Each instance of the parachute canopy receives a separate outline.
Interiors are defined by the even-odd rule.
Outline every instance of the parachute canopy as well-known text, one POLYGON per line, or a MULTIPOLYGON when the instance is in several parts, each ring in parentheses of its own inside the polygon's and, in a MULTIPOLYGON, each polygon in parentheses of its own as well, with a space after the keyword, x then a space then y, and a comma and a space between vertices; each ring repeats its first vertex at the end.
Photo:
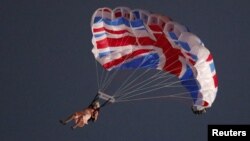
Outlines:
POLYGON ((92 51, 96 60, 100 63, 103 68, 108 71, 119 70, 156 69, 162 72, 169 73, 175 76, 180 80, 181 84, 188 92, 193 101, 193 105, 199 108, 206 108, 211 106, 216 96, 218 83, 213 58, 209 50, 205 47, 203 43, 195 34, 191 33, 187 27, 178 23, 167 16, 148 12, 149 11, 138 9, 132 10, 126 7, 118 7, 112 10, 112 9, 105 7, 96 10, 92 17, 91 25, 93 36, 92 40, 93 46, 92 51))

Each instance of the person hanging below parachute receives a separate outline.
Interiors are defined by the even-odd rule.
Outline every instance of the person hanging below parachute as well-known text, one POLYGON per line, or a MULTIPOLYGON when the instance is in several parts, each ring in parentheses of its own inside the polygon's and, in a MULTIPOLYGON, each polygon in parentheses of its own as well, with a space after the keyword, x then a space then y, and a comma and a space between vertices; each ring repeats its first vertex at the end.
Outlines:
POLYGON ((100 109, 110 103, 114 102, 112 98, 109 96, 101 92, 98 92, 94 98, 89 106, 80 111, 78 111, 74 113, 69 116, 64 120, 59 120, 59 122, 63 125, 65 125, 71 121, 74 120, 75 123, 72 127, 71 125, 71 129, 75 129, 79 127, 83 127, 89 123, 87 122, 93 121, 91 122, 96 122, 98 118, 100 111, 100 109), (104 101, 102 103, 102 105, 100 101, 104 101))
POLYGON ((98 117, 100 108, 100 105, 98 101, 96 101, 91 104, 91 105, 86 108, 85 108, 81 111, 76 112, 68 117, 68 118, 64 120, 60 120, 60 123, 64 125, 65 125, 69 122, 73 120, 75 121, 75 125, 70 128, 74 129, 78 127, 82 127, 87 124, 88 124, 88 121, 96 121, 98 117))

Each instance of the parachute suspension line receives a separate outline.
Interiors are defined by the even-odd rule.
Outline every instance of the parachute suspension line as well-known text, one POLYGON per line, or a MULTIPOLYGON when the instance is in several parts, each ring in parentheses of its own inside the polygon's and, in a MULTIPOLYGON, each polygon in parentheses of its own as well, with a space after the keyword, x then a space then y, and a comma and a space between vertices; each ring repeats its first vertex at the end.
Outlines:
POLYGON ((96 74, 97 86, 99 90, 100 87, 99 79, 99 75, 98 68, 97 61, 95 60, 96 74))
MULTIPOLYGON (((141 65, 143 65, 143 64, 147 59, 148 58, 144 58, 143 60, 139 65, 133 72, 134 73, 131 73, 128 77, 123 83, 117 90, 114 95, 114 96, 118 96, 122 94, 121 91, 123 91, 124 87, 127 87, 127 85, 130 84, 130 83, 135 81, 141 77, 136 77, 135 79, 130 82, 129 81, 130 78, 134 76, 133 75, 137 72, 141 65), (128 84, 126 83, 128 82, 128 84)), ((136 38, 137 43, 138 42, 138 38, 136 38)), ((142 43, 146 41, 144 40, 143 40, 142 43)), ((163 36, 164 36, 164 34, 160 35, 163 36)), ((157 43, 153 44, 154 45, 157 43)), ((150 69, 146 70, 147 71, 150 69)))
MULTIPOLYGON (((179 81, 171 83, 170 84, 159 87, 145 91, 138 94, 132 95, 131 94, 138 91, 146 89, 144 88, 140 87, 132 91, 125 93, 123 97, 121 98, 124 99, 137 96, 148 93, 149 92, 153 91, 166 87, 170 86, 174 84, 179 83, 179 81)), ((145 88, 147 89, 149 88, 145 88)))
MULTIPOLYGON (((171 84, 160 87, 158 87, 142 92, 135 95, 132 95, 118 99, 116 100, 123 100, 127 99, 141 95, 145 94, 149 92, 153 91, 166 87, 184 87, 180 85, 174 86, 171 85, 176 84, 179 82, 175 81, 177 82, 174 82, 171 84)), ((145 88, 143 89, 137 90, 135 91, 140 91, 145 89, 149 89, 150 88, 145 88)), ((191 86, 196 86, 194 85, 188 85, 191 86)), ((194 91, 198 91, 200 90, 196 90, 194 91)), ((191 92, 186 92, 189 93, 191 92)), ((135 92, 134 90, 133 92, 135 92)))
POLYGON ((169 77, 168 77, 160 82, 161 83, 157 84, 144 88, 146 86, 151 83, 152 83, 157 80, 164 78, 165 77, 157 77, 159 78, 155 77, 156 78, 149 81, 148 82, 145 80, 147 83, 145 84, 144 85, 143 83, 145 82, 143 81, 142 83, 138 83, 140 84, 138 85, 143 84, 142 86, 137 87, 135 87, 137 88, 131 91, 128 91, 129 90, 133 89, 132 88, 131 86, 130 89, 125 90, 124 89, 123 94, 120 98, 123 98, 133 93, 134 92, 139 91, 145 89, 152 88, 150 87, 155 87, 169 80, 175 76, 171 76, 169 77), (126 92, 127 90, 128 92, 126 92))
POLYGON ((133 87, 130 87, 122 92, 123 94, 118 98, 122 98, 127 96, 131 93, 135 91, 138 91, 136 90, 142 88, 142 87, 147 85, 153 82, 154 81, 158 80, 159 79, 161 78, 154 77, 157 75, 154 75, 145 80, 132 86, 133 87), (128 92, 125 92, 132 89, 135 87, 136 87, 136 89, 132 91, 128 92), (145 85, 144 82, 147 82, 145 85), (141 86, 139 85, 144 84, 141 86), (152 79, 153 78, 155 79, 152 79), (148 81, 149 80, 151 81, 148 81))
MULTIPOLYGON (((187 79, 185 80, 178 81, 171 83, 164 83, 166 82, 165 80, 160 82, 161 83, 159 83, 155 85, 150 86, 145 88, 140 87, 136 89, 135 90, 130 92, 126 94, 119 98, 124 99, 128 98, 127 99, 131 97, 134 97, 140 95, 156 90, 166 87, 183 87, 181 86, 171 86, 173 85, 183 81, 193 80, 197 80, 195 79, 187 79), (144 89, 148 90, 147 89, 151 89, 151 90, 145 91, 136 95, 133 95, 128 97, 128 95, 134 92, 142 90, 146 90, 144 89), (150 88, 155 88, 153 89, 150 88)), ((143 86, 149 85, 148 84, 148 83, 144 85, 143 86)), ((191 86, 197 86, 195 85, 188 85, 191 86)), ((169 78, 175 77, 173 76, 169 78)), ((188 91, 187 93, 189 93, 188 91)))
MULTIPOLYGON (((136 77, 131 81, 125 85, 125 86, 120 89, 119 94, 122 95, 122 93, 134 87, 135 87, 135 85, 131 87, 128 87, 131 85, 140 78, 150 71, 150 69, 146 69, 145 71, 136 77)), ((156 77, 154 76, 156 75, 152 76, 152 78, 156 77)), ((160 74, 163 75, 167 75, 165 74, 160 74)), ((161 73, 160 71, 159 73, 161 73)))
MULTIPOLYGON (((113 96, 118 96, 119 94, 120 89, 124 88, 123 87, 129 80, 137 71, 142 64, 148 59, 146 58, 145 57, 139 65, 139 68, 138 66, 135 70, 134 68, 133 74, 132 72, 127 78, 116 91, 115 91, 113 96)), ((138 44, 139 42, 137 37, 135 43, 137 42, 138 44)), ((139 35, 142 33, 137 34, 139 35)), ((135 33, 132 34, 136 35, 135 34, 135 33)), ((124 60, 125 61, 127 58, 124 60)), ((133 30, 131 31, 133 32, 133 30)), ((129 57, 128 55, 127 57, 129 57)))
POLYGON ((121 95, 118 96, 122 95, 120 93, 126 91, 126 88, 132 84, 136 81, 143 76, 148 72, 149 72, 149 69, 148 69, 142 73, 135 78, 130 82, 122 88, 120 89, 119 93, 116 93, 121 95))
MULTIPOLYGON (((126 102, 135 101, 144 100, 155 99, 168 98, 172 98, 185 99, 192 100, 192 98, 191 97, 179 96, 172 95, 168 95, 166 96, 162 96, 148 97, 141 98, 131 99, 118 100, 116 101, 117 103, 120 102, 126 102)), ((180 94, 183 95, 185 94, 180 94)))
POLYGON ((105 76, 103 82, 103 87, 102 85, 101 89, 104 89, 107 83, 107 82, 112 75, 114 74, 110 72, 105 70, 105 69, 102 70, 105 72, 105 76))
POLYGON ((104 84, 102 88, 103 91, 105 91, 108 87, 112 81, 115 76, 116 76, 117 72, 116 70, 113 72, 109 71, 105 73, 107 74, 105 78, 104 84))
MULTIPOLYGON (((117 98, 116 102, 127 102, 132 101, 143 100, 150 99, 165 98, 177 98, 188 99, 195 100, 193 99, 197 100, 202 99, 202 97, 194 98, 189 97, 191 96, 187 96, 185 97, 180 95, 185 95, 190 94, 190 92, 182 92, 180 93, 171 94, 163 96, 148 97, 140 98, 128 99, 124 99, 118 100, 117 98)), ((192 94, 192 92, 196 92, 200 90, 193 90, 195 91, 191 91, 192 94)), ((210 89, 207 89, 204 91, 208 90, 210 89)))
MULTIPOLYGON (((122 90, 124 85, 126 85, 127 81, 129 84, 129 80, 132 76, 133 78, 133 76, 137 71, 139 68, 138 66, 134 71, 133 69, 133 71, 122 84, 116 91, 114 94, 114 96, 118 96, 121 94, 119 94, 121 90, 122 90)), ((141 66, 144 62, 146 59, 143 59, 143 60, 140 64, 139 66, 141 66)), ((131 81, 133 81, 137 80, 135 79, 133 80, 131 81)))
MULTIPOLYGON (((148 83, 151 83, 153 81, 158 79, 161 78, 161 74, 160 77, 157 78, 158 75, 161 73, 160 71, 154 74, 155 74, 148 78, 149 78, 137 84, 136 84, 129 88, 123 91, 123 92, 129 90, 139 85, 144 83, 144 82, 147 82, 145 85, 147 85, 148 83), (149 80, 150 80, 150 81, 149 80), (149 82, 148 82, 149 81, 149 82)), ((167 75, 168 73, 166 73, 167 75)))
MULTIPOLYGON (((128 89, 123 90, 122 95, 124 95, 124 91, 125 92, 132 89, 133 88, 138 86, 142 84, 144 84, 138 88, 140 88, 147 85, 152 82, 161 78, 161 74, 160 77, 157 78, 161 72, 162 71, 160 71, 156 73, 147 79, 141 82, 136 84, 131 87, 127 88, 128 89), (145 84, 143 83, 148 82, 145 84)), ((175 63, 177 60, 173 62, 166 67, 168 67, 175 63)), ((171 74, 167 73, 165 74, 168 76, 171 74)), ((172 71, 176 69, 179 69, 177 68, 174 69, 170 71, 172 71)), ((169 78, 171 78, 175 77, 173 76, 171 77, 169 78)), ((149 70, 150 69, 146 70, 149 71, 149 70)), ((170 57, 172 57, 171 55, 170 57)))
MULTIPOLYGON (((120 89, 119 93, 122 93, 130 89, 135 87, 135 85, 131 87, 128 86, 130 86, 136 81, 150 71, 150 69, 146 69, 145 71, 136 77, 131 81, 128 83, 123 87, 121 88, 123 89, 120 89)), ((160 76, 164 76, 164 75, 168 76, 168 73, 164 72, 165 73, 158 75, 160 76)), ((157 75, 155 74, 151 77, 153 78, 157 75)), ((161 71, 160 71, 156 73, 161 73, 161 71)), ((144 81, 140 83, 146 82, 144 81)))
POLYGON ((99 84, 100 82, 100 86, 99 89, 101 89, 105 86, 106 78, 108 77, 109 73, 106 72, 104 68, 101 67, 102 73, 101 71, 101 76, 99 82, 100 80, 99 84))
POLYGON ((98 89, 101 89, 103 87, 104 79, 105 72, 104 69, 100 69, 102 70, 100 80, 100 88, 98 89))
POLYGON ((112 76, 116 74, 111 72, 112 71, 106 71, 103 67, 102 69, 104 75, 103 76, 102 83, 102 87, 100 89, 104 90, 108 83, 110 78, 114 78, 112 76))
MULTIPOLYGON (((153 91, 163 88, 168 87, 172 87, 172 85, 177 84, 179 84, 181 86, 180 82, 185 81, 194 80, 196 79, 187 79, 183 80, 179 80, 171 83, 165 83, 164 80, 162 81, 158 84, 153 85, 148 87, 143 87, 149 84, 150 83, 152 82, 148 82, 148 83, 137 88, 129 92, 125 93, 124 93, 122 97, 119 98, 122 99, 133 97, 147 93, 153 91), (133 93, 138 91, 145 90, 145 89, 148 90, 135 95, 132 95, 133 93), (154 88, 149 90, 146 89, 150 89, 148 88, 154 88)), ((170 78, 170 79, 174 77, 174 76, 173 74, 170 78)), ((142 84, 144 82, 143 80, 142 84)), ((190 69, 192 68, 187 68, 190 69)))
MULTIPOLYGON (((119 70, 120 69, 116 69, 113 73, 112 77, 109 78, 107 82, 107 84, 106 82, 104 88, 103 86, 103 91, 106 90, 111 83, 114 78, 119 70)), ((122 38, 122 42, 121 40, 120 44, 126 43, 128 39, 127 38, 124 42, 122 38)), ((130 56, 128 55, 127 55, 123 62, 130 56)), ((116 43, 117 43, 117 42, 116 41, 116 43)))
POLYGON ((181 87, 181 85, 179 86, 173 86, 171 85, 177 84, 181 81, 177 81, 175 82, 162 84, 159 86, 160 85, 155 85, 147 87, 141 88, 143 87, 134 90, 130 92, 129 92, 124 96, 120 99, 124 99, 137 96, 144 94, 148 94, 146 93, 157 90, 162 88, 169 87, 181 87), (130 95, 133 94, 135 92, 140 91, 144 90, 143 91, 145 92, 134 95, 130 95))
POLYGON ((162 86, 163 85, 167 82, 172 78, 175 76, 171 76, 169 77, 165 76, 163 77, 159 78, 161 77, 159 77, 155 79, 150 81, 143 85, 138 87, 132 91, 127 91, 129 90, 131 89, 129 89, 126 91, 123 92, 126 93, 124 92, 128 93, 122 96, 123 97, 124 97, 135 91, 140 91, 138 90, 153 88, 158 86, 162 86), (161 80, 159 83, 150 85, 148 84, 153 83, 153 81, 158 81, 156 80, 161 80), (164 78, 166 79, 163 79, 164 78), (150 86, 147 86, 148 85, 150 86))
MULTIPOLYGON (((103 86, 103 91, 105 91, 111 83, 112 81, 115 77, 118 72, 116 69, 114 72, 113 71, 111 75, 108 76, 110 77, 107 77, 107 80, 104 87, 103 86)), ((110 73, 112 72, 108 72, 106 73, 110 73)))

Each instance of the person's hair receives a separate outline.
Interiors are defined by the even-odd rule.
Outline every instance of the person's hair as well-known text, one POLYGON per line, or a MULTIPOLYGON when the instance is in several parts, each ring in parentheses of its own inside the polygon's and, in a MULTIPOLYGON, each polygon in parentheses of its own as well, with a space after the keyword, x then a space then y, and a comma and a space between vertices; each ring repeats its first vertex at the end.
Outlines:
POLYGON ((96 105, 97 108, 100 108, 100 103, 97 101, 96 101, 91 104, 92 106, 93 109, 96 105))

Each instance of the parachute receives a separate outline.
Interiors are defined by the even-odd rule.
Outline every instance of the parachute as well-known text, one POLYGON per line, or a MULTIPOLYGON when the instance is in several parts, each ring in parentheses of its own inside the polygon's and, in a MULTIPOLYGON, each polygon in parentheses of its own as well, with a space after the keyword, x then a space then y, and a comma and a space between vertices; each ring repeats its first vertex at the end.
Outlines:
POLYGON ((211 107, 215 99, 218 88, 218 83, 213 58, 209 50, 205 47, 203 42, 185 26, 171 19, 170 17, 149 12, 145 10, 139 9, 132 10, 127 7, 118 7, 112 10, 112 9, 106 7, 95 10, 91 22, 92 35, 93 33, 92 42, 93 46, 92 51, 95 57, 97 68, 100 63, 103 73, 114 71, 109 80, 107 75, 101 76, 97 69, 97 79, 99 90, 99 94, 102 99, 109 99, 113 102, 127 101, 169 97, 174 96, 184 98, 179 95, 187 94, 191 100, 194 107, 199 110, 206 108, 211 107), (136 76, 130 76, 126 78, 131 80, 130 81, 124 80, 119 89, 120 89, 119 93, 105 93, 105 88, 100 86, 100 82, 106 82, 106 84, 110 84, 114 76, 121 71, 130 71, 134 74, 141 70, 147 71, 137 73, 136 76), (163 96, 142 97, 133 99, 132 98, 148 92, 169 87, 174 86, 177 82, 184 88, 186 92, 178 94, 163 96), (171 82, 167 81, 174 77, 178 79, 178 81, 171 82), (157 70, 152 73, 146 74, 147 72, 153 70, 157 70), (143 82, 137 82, 133 79, 139 79, 143 82), (144 89, 140 86, 147 85, 144 89), (130 92, 125 91, 130 88, 130 92), (140 93, 137 92, 141 89, 140 93), (144 76, 150 76, 147 78, 144 76))

